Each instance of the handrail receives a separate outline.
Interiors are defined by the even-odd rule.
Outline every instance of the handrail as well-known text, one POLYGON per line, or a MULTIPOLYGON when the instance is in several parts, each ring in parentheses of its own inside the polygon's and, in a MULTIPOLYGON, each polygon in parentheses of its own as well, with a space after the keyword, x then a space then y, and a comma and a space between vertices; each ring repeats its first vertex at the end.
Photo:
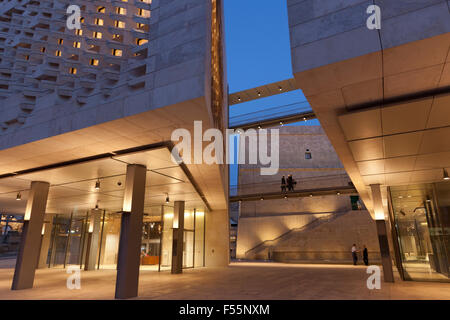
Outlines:
MULTIPOLYGON (((320 224, 323 222, 329 222, 348 213, 350 211, 346 210, 348 211, 341 211, 333 213, 332 213, 328 216, 324 217, 320 217, 315 219, 309 223, 301 227, 291 229, 273 239, 263 241, 254 247, 250 249, 245 252, 245 256, 254 250, 265 245, 266 243, 270 242, 274 242, 286 236, 291 233, 299 231, 305 231, 305 229, 309 229, 314 226, 320 222, 320 224)), ((314 214, 318 214, 316 213, 311 213, 314 214)))

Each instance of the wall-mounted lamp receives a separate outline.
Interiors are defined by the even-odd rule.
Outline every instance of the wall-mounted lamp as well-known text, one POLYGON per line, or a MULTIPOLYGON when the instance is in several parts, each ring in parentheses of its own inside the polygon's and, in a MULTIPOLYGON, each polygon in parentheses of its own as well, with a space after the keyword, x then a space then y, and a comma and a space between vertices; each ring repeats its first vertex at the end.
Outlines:
POLYGON ((446 169, 444 167, 443 172, 443 179, 446 180, 450 180, 450 179, 449 175, 446 169))
POLYGON ((167 205, 170 201, 169 196, 167 193, 166 196, 165 202, 167 205))

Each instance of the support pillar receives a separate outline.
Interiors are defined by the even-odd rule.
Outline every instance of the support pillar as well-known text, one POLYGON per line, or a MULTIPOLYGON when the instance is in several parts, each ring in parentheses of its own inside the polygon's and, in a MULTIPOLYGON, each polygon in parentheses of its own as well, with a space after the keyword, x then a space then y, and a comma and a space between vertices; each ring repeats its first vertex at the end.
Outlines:
POLYGON ((24 219, 22 235, 19 251, 17 257, 15 269, 12 285, 12 290, 28 289, 33 287, 35 272, 38 262, 38 258, 40 251, 42 228, 45 212, 49 188, 49 183, 45 182, 33 181, 31 187, 27 203, 24 219))
POLYGON ((118 257, 115 298, 124 299, 135 297, 138 295, 139 272, 140 262, 140 250, 142 234, 143 215, 145 195, 146 167, 141 165, 128 165, 127 169, 124 196, 123 210, 122 215, 118 257))
POLYGON ((374 185, 370 185, 372 193, 373 207, 374 207, 378 238, 379 242, 381 258, 382 262, 384 279, 385 282, 394 282, 394 277, 393 272, 392 261, 390 253, 388 238, 386 226, 384 210, 383 208, 381 192, 379 183, 374 185))
POLYGON ((91 210, 91 215, 89 225, 87 236, 86 254, 85 265, 84 271, 88 271, 91 270, 95 270, 97 260, 99 241, 99 237, 101 221, 101 211, 97 209, 91 210))
POLYGON ((41 238, 42 238, 41 243, 40 253, 38 261, 38 267, 36 268, 40 269, 48 267, 47 262, 49 248, 50 246, 52 230, 53 222, 53 216, 49 215, 47 221, 44 221, 41 238))
POLYGON ((172 265, 171 274, 178 274, 182 273, 183 259, 183 247, 184 225, 184 217, 185 201, 175 201, 174 206, 173 231, 172 257, 172 265))

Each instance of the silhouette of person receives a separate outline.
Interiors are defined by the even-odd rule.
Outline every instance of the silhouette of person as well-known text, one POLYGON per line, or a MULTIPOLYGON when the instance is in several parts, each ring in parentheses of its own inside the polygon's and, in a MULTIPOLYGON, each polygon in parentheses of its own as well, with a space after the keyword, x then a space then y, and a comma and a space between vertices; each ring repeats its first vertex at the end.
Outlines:
POLYGON ((365 265, 368 266, 369 264, 368 255, 368 251, 365 245, 364 244, 363 255, 363 260, 365 265))
POLYGON ((357 249, 356 244, 353 244, 351 251, 352 252, 353 264, 356 265, 357 265, 357 259, 358 261, 357 252, 358 252, 357 249))
POLYGON ((286 192, 286 179, 284 175, 283 174, 281 181, 281 190, 282 192, 286 192))
POLYGON ((293 180, 292 175, 288 175, 287 182, 288 191, 293 191, 293 180))

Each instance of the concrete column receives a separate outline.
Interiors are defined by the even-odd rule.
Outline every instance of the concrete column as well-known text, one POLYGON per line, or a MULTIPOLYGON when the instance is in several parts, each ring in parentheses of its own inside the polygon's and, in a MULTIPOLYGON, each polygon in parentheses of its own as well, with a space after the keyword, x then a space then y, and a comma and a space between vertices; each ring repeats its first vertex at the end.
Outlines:
POLYGON ((99 237, 101 221, 101 210, 95 209, 91 211, 91 215, 88 229, 87 238, 86 253, 85 266, 84 270, 88 271, 90 270, 94 270, 97 262, 97 258, 99 241, 99 237))
POLYGON ((126 299, 138 296, 139 271, 140 263, 140 248, 142 235, 143 215, 145 195, 146 167, 141 165, 128 165, 127 169, 124 196, 123 210, 121 222, 121 227, 117 267, 116 288, 115 297, 119 299, 126 299))
POLYGON ((32 288, 40 251, 42 228, 45 212, 49 188, 49 183, 36 181, 32 182, 25 213, 23 226, 22 237, 16 262, 15 270, 11 289, 16 290, 32 288))
POLYGON ((184 217, 185 201, 175 201, 174 206, 173 231, 172 257, 172 265, 171 274, 178 274, 182 273, 183 259, 183 247, 184 225, 184 217))
POLYGON ((386 226, 384 210, 383 208, 381 192, 379 183, 374 185, 370 185, 372 193, 373 207, 375 212, 375 216, 378 236, 381 256, 383 269, 384 281, 387 282, 394 282, 394 277, 393 272, 392 261, 390 253, 387 230, 386 226))
POLYGON ((44 222, 43 227, 43 234, 41 236, 41 244, 40 253, 38 261, 38 269, 46 268, 49 266, 47 265, 48 251, 50 246, 52 230, 53 222, 53 216, 50 215, 44 222))
POLYGON ((205 253, 205 265, 208 267, 224 267, 229 265, 230 253, 230 240, 229 227, 230 223, 228 210, 216 210, 212 211, 206 212, 205 235, 205 244, 206 248, 205 253))

